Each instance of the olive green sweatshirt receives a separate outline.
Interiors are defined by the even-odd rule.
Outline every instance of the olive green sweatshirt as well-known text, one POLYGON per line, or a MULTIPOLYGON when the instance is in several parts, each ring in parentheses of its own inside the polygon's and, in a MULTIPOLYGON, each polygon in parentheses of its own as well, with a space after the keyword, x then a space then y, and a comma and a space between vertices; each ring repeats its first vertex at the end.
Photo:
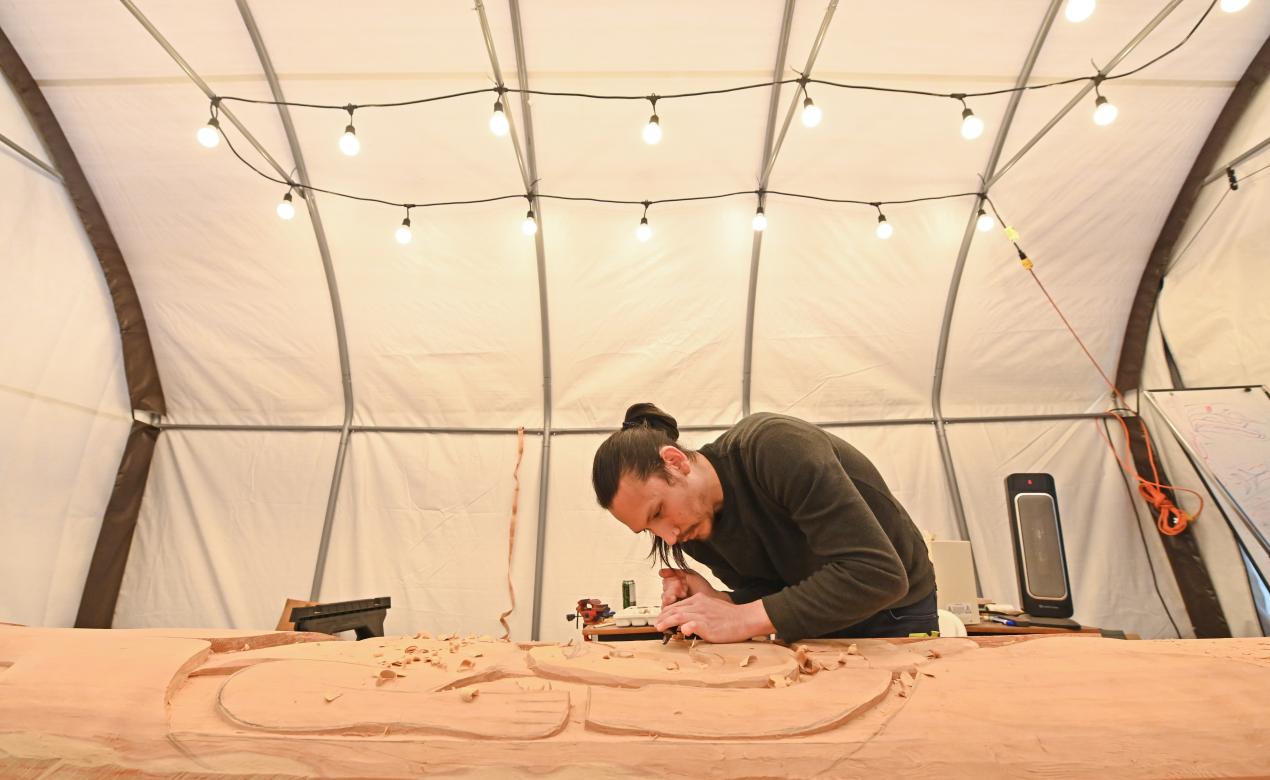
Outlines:
POLYGON ((806 422, 785 416, 761 412, 747 417, 700 451, 716 470, 725 496, 708 539, 682 543, 684 551, 710 568, 732 591, 731 600, 742 604, 761 598, 778 635, 787 640, 823 636, 854 624, 888 608, 906 607, 930 595, 935 589, 934 573, 922 535, 869 460, 847 442, 806 422))

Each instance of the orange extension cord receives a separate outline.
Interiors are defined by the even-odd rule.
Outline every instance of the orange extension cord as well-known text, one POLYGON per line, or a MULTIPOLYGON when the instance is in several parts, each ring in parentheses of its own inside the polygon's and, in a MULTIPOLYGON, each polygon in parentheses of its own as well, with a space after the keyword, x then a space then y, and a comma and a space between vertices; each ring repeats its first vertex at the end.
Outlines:
MULTIPOLYGON (((1108 445, 1121 468, 1136 479, 1140 496, 1157 511, 1157 528, 1162 535, 1173 536, 1181 534, 1202 513, 1204 504, 1203 496, 1195 490, 1161 483, 1156 462, 1153 443, 1144 421, 1135 415, 1142 432, 1152 473, 1152 479, 1145 479, 1132 464, 1130 434, 1126 419, 1113 408, 1109 413, 1119 421, 1124 433, 1127 459, 1122 457, 1105 432, 1102 425, 1095 422, 1099 434, 1108 445), (1199 509, 1192 515, 1180 508, 1167 497, 1166 490, 1181 491, 1193 494, 1200 502, 1199 509)), ((1074 338, 1119 401, 1120 409, 1128 409, 1123 395, 1100 366, 1034 271, 1032 260, 1015 244, 1021 263, 1031 276, 1074 338)))

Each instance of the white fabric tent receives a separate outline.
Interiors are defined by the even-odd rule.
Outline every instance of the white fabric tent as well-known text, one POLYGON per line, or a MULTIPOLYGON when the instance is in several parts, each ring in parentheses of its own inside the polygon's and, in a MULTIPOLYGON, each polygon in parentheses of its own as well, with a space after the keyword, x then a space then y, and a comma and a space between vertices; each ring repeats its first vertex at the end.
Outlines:
MULTIPOLYGON (((903 89, 974 92, 1087 75, 1140 38, 1113 73, 1138 67, 1183 39, 1209 5, 1208 0, 1104 0, 1086 23, 1065 22, 1058 2, 758 3, 415 3, 0 0, 0 25, 41 87, 104 210, 137 287, 167 405, 158 438, 113 624, 272 627, 285 597, 308 597, 317 575, 323 600, 391 595, 388 629, 496 633, 514 583, 513 637, 545 639, 572 635, 563 617, 582 596, 620 602, 620 581, 635 578, 643 601, 658 588, 646 547, 596 507, 589 481, 590 455, 630 402, 652 400, 692 428, 688 443, 702 443, 749 411, 780 411, 826 425, 870 455, 920 526, 947 539, 970 535, 985 596, 1017 600, 1003 478, 1014 471, 1055 474, 1079 621, 1159 637, 1192 630, 1148 512, 1130 495, 1091 415, 1107 409, 1108 389, 1026 273, 1002 231, 974 232, 975 197, 886 207, 894 238, 876 240, 874 209, 767 195, 768 230, 753 233, 754 195, 651 207, 652 241, 634 240, 641 207, 542 199, 535 239, 520 233, 524 199, 413 210, 411 245, 392 240, 402 210, 317 193, 289 223, 272 212, 284 189, 247 170, 223 144, 210 152, 193 141, 209 105, 198 78, 216 94, 270 100, 272 74, 289 102, 368 104, 506 85, 608 94, 682 93, 795 77, 815 51, 814 78, 903 89), (518 524, 508 571, 509 517, 518 486, 518 524), (518 426, 529 429, 517 470, 518 426)), ((1086 82, 1027 92, 971 100, 988 129, 976 142, 961 139, 956 101, 810 85, 826 119, 817 129, 791 124, 763 182, 766 143, 801 99, 794 85, 659 103, 663 143, 642 144, 647 102, 506 96, 518 145, 486 132, 491 94, 355 114, 363 153, 350 160, 335 145, 347 115, 293 107, 294 146, 274 105, 225 104, 284 171, 304 169, 312 186, 400 202, 464 201, 526 191, 638 201, 760 189, 878 202, 979 191, 986 172, 992 198, 1036 263, 1036 270, 1105 371, 1114 373, 1139 279, 1182 185, 1235 86, 1270 33, 1270 3, 1256 1, 1234 16, 1215 9, 1183 47, 1139 74, 1102 85, 1121 113, 1107 128, 1091 123, 1092 92, 1031 145, 1086 82)), ((0 146, 0 306, 11 323, 0 351, 0 621, 72 625, 132 417, 112 301, 72 204, 55 174, 0 146)), ((1140 387, 1170 386, 1159 335, 1164 333, 1187 386, 1259 384, 1270 381, 1269 175, 1228 191, 1223 178, 1202 191, 1165 284, 1140 387)), ((1232 634, 1261 634, 1250 585, 1231 531, 1213 511, 1194 525, 1232 634)), ((1218 156, 1230 160, 1270 136, 1270 94, 1261 89, 1218 156)), ((48 156, 16 96, 0 89, 0 134, 42 161, 48 156)), ((1174 481, 1199 488, 1178 450, 1159 442, 1174 481)), ((227 137, 259 168, 270 167, 224 119, 227 137)), ((1243 164, 1248 174, 1270 162, 1270 151, 1243 164)))

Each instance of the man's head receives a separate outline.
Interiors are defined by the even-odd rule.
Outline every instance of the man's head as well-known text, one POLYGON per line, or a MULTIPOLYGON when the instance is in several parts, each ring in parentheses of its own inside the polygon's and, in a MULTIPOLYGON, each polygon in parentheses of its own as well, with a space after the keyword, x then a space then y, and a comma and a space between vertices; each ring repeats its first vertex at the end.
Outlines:
POLYGON ((711 532, 714 509, 713 473, 702 456, 677 444, 678 430, 675 420, 652 404, 638 404, 628 409, 622 430, 611 435, 598 449, 593 464, 593 484, 598 502, 634 533, 647 531, 654 537, 652 554, 669 567, 672 554, 676 565, 685 569, 682 550, 678 547, 682 542, 707 538, 711 532))

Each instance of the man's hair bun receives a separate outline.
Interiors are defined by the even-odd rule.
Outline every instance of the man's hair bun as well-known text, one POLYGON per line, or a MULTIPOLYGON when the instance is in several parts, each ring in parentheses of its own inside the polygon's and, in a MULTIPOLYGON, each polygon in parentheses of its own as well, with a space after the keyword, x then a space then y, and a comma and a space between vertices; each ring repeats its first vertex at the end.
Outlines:
POLYGON ((642 426, 663 432, 672 441, 678 440, 679 432, 675 418, 669 415, 651 403, 638 403, 628 408, 622 426, 623 430, 642 426))

